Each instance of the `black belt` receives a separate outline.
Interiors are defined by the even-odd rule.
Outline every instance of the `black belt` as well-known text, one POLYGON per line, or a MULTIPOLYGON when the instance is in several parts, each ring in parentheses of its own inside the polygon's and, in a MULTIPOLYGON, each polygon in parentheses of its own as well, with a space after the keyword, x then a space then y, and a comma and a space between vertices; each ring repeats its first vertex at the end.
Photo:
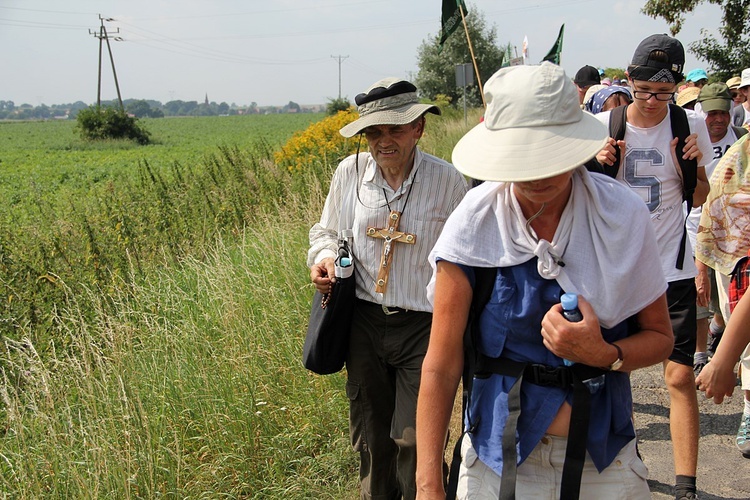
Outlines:
POLYGON ((520 396, 521 384, 523 380, 539 385, 573 389, 573 402, 567 442, 565 462, 563 468, 560 499, 579 499, 581 477, 584 465, 589 426, 592 388, 589 382, 604 374, 606 370, 576 363, 571 366, 552 367, 544 365, 516 361, 504 358, 492 358, 479 354, 476 372, 476 378, 485 378, 492 374, 511 376, 517 379, 508 393, 508 406, 509 416, 503 432, 502 440, 503 466, 500 491, 500 499, 515 499, 515 493, 517 460, 516 449, 516 428, 521 409, 520 396))
POLYGON ((364 305, 368 307, 377 308, 381 309, 383 313, 387 315, 391 315, 399 313, 406 313, 410 311, 410 310, 398 307, 388 306, 383 305, 360 299, 358 302, 362 305, 364 305))

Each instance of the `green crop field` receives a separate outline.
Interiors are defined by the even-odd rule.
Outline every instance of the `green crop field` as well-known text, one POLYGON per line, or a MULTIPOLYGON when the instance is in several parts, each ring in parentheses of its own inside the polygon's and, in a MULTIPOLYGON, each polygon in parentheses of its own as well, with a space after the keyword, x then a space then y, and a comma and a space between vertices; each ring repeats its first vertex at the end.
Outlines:
MULTIPOLYGON (((319 218, 332 170, 352 144, 337 143, 340 116, 329 122, 320 115, 277 115, 145 120, 155 144, 141 147, 125 142, 85 143, 78 138, 70 122, 0 123, 0 479, 0 497, 19 499, 56 498, 217 498, 358 499, 356 456, 350 447, 343 374, 319 377, 302 368, 301 352, 312 293, 305 261, 308 229, 319 218), (274 155, 292 134, 316 121, 292 146, 274 155)), ((441 119, 431 123, 420 146, 445 158, 467 126, 461 119, 441 119)))
POLYGON ((0 204, 21 202, 28 191, 56 195, 58 190, 69 191, 88 190, 104 182, 130 176, 135 172, 139 161, 147 161, 156 168, 164 168, 175 162, 186 164, 199 162, 207 154, 213 154, 218 146, 235 146, 245 149, 264 143, 276 149, 295 132, 322 118, 321 114, 279 114, 218 117, 148 119, 141 121, 152 134, 154 145, 139 146, 129 142, 86 143, 79 138, 73 121, 19 122, 0 122, 0 204))

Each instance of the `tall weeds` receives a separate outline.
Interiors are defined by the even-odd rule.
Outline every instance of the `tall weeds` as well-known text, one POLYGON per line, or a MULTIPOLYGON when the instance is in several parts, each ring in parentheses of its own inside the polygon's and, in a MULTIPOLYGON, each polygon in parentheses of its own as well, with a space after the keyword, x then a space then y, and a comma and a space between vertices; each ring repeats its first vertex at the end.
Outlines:
MULTIPOLYGON (((150 271, 148 280, 127 279, 106 302, 100 290, 86 288, 83 299, 95 309, 84 317, 73 296, 54 316, 62 334, 69 340, 65 349, 40 357, 37 346, 27 339, 4 342, 1 394, 4 410, 4 435, 0 441, 0 491, 15 498, 151 498, 166 496, 197 498, 350 498, 356 472, 347 441, 346 405, 339 376, 317 378, 302 368, 300 352, 311 293, 303 258, 308 220, 320 205, 292 196, 278 214, 261 211, 230 245, 220 238, 200 257, 187 256, 175 263, 165 254, 164 268, 150 271)), ((57 285, 68 294, 73 293, 63 282, 57 285)))
MULTIPOLYGON (((319 216, 336 158, 327 159, 305 169, 278 168, 267 144, 260 143, 252 150, 223 145, 197 163, 175 162, 165 169, 141 160, 135 175, 65 200, 36 199, 32 211, 22 214, 20 227, 0 224, 0 281, 3 290, 0 353, 0 496, 17 499, 58 498, 357 498, 356 458, 348 443, 347 405, 341 375, 322 377, 310 374, 301 366, 301 351, 312 292, 305 263, 308 229, 319 216)), ((436 119, 422 145, 431 152, 450 149, 439 140, 454 133, 448 124, 441 130, 436 119)))

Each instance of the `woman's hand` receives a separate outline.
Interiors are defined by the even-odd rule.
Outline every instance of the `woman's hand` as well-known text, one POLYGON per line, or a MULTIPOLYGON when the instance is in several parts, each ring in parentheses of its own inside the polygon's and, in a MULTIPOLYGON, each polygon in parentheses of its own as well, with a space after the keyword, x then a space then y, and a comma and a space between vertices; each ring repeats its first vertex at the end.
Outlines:
POLYGON ((541 333, 546 347, 556 355, 573 362, 581 363, 593 366, 608 366, 613 362, 612 355, 616 350, 603 339, 598 318, 592 307, 583 297, 578 296, 578 305, 583 317, 581 322, 570 322, 562 314, 562 308, 561 304, 555 304, 545 315, 542 321, 542 328, 541 333))

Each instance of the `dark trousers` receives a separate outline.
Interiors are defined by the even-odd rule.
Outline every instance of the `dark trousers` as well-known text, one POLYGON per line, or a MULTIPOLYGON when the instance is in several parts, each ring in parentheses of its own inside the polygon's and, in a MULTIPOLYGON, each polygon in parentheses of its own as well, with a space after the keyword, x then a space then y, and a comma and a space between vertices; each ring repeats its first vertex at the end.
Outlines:
POLYGON ((415 477, 416 465, 416 439, 415 428, 417 395, 420 381, 422 362, 427 348, 432 317, 430 313, 406 311, 387 316, 379 305, 357 300, 354 315, 347 366, 348 377, 346 390, 350 403, 350 429, 352 446, 360 455, 361 499, 414 499, 416 495, 415 477))

